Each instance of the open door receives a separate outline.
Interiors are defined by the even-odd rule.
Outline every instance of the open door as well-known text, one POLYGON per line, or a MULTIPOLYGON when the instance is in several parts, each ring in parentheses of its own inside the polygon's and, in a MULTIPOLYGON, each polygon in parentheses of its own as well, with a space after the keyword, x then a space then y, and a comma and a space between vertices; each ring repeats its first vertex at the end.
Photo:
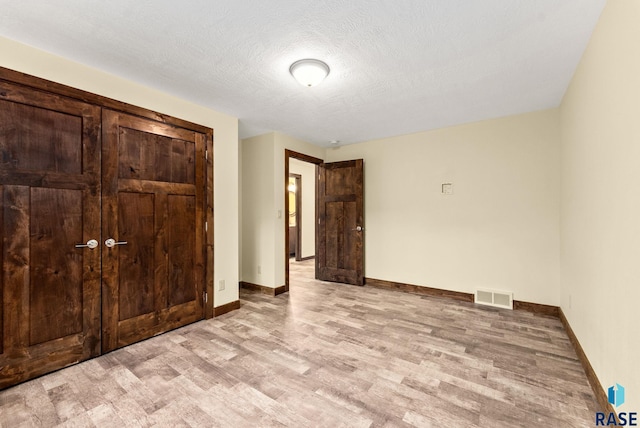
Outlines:
POLYGON ((364 235, 363 220, 363 160, 359 159, 318 165, 317 200, 318 217, 316 263, 316 278, 320 280, 339 282, 357 285, 364 285, 363 270, 364 263, 363 258, 364 235))

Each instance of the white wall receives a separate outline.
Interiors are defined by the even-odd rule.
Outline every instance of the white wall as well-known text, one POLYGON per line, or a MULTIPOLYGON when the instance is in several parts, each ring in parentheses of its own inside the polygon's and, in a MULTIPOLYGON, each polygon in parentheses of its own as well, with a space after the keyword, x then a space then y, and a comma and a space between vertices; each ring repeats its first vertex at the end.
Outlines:
POLYGON ((362 143, 326 150, 327 161, 363 158, 365 181, 365 273, 366 277, 471 293, 479 286, 514 291, 515 299, 553 305, 559 304, 559 115, 556 109, 362 143), (441 195, 441 183, 453 183, 454 193, 448 196, 441 195))
POLYGON ((608 2, 561 106, 562 132, 561 276, 562 280, 562 308, 605 389, 617 382, 626 387, 626 404, 616 409, 623 412, 640 411, 640 370, 638 366, 640 313, 638 309, 640 298, 640 27, 640 2, 616 0, 608 2))
POLYGON ((310 163, 291 158, 289 168, 290 173, 301 175, 302 189, 302 207, 301 211, 302 215, 301 222, 301 258, 315 256, 315 190, 316 166, 310 163))
POLYGON ((203 125, 214 129, 214 173, 215 247, 214 276, 215 286, 214 305, 220 306, 238 299, 238 127, 237 118, 232 117, 95 69, 65 59, 5 38, 0 37, 0 66, 22 72, 56 82, 203 125), (217 292, 218 281, 223 279, 226 283, 226 290, 217 292))

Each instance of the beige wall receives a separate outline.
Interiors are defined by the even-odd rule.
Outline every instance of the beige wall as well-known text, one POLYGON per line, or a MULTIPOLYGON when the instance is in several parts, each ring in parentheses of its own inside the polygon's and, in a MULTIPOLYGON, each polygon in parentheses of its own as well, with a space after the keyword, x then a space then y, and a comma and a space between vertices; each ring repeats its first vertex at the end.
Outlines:
POLYGON ((274 288, 282 284, 276 285, 275 274, 275 232, 276 222, 281 221, 278 217, 274 199, 273 179, 274 173, 274 134, 270 133, 241 141, 242 185, 242 242, 241 246, 242 262, 241 280, 255 284, 262 285, 274 288))
POLYGON ((278 132, 266 134, 241 141, 242 167, 242 249, 242 267, 241 280, 273 288, 285 285, 285 242, 284 238, 285 224, 285 188, 286 190, 284 159, 286 149, 323 159, 324 149, 278 132), (261 274, 256 273, 260 265, 261 274))
POLYGON ((513 291, 517 300, 555 305, 559 304, 559 115, 557 109, 539 112, 368 142, 327 150, 327 161, 363 158, 365 174, 365 273, 367 277, 471 293, 478 287, 513 291), (453 183, 453 194, 445 196, 441 192, 441 183, 453 183))
POLYGON ((302 196, 301 243, 302 251, 301 256, 304 258, 315 255, 315 189, 316 165, 294 159, 290 159, 290 173, 301 174, 302 186, 302 196))
MULTIPOLYGON (((322 159, 324 159, 325 149, 294 138, 279 132, 275 132, 274 135, 274 189, 276 209, 285 211, 285 192, 284 163, 285 149, 292 150, 307 155, 322 159)), ((285 222, 282 220, 276 223, 275 234, 275 262, 276 284, 280 286, 285 284, 285 247, 284 232, 285 222)))
POLYGON ((214 144, 215 262, 215 285, 214 305, 219 306, 238 299, 238 126, 236 118, 212 110, 135 83, 4 38, 0 37, 0 66, 43 78, 87 91, 197 123, 214 129, 214 144), (223 291, 217 291, 219 280, 225 280, 227 288, 223 291))
POLYGON ((640 13, 640 1, 613 0, 608 2, 561 106, 562 132, 561 274, 562 286, 561 306, 605 389, 616 382, 626 387, 626 402, 618 411, 640 411, 640 370, 638 366, 640 313, 638 309, 640 298, 640 13))

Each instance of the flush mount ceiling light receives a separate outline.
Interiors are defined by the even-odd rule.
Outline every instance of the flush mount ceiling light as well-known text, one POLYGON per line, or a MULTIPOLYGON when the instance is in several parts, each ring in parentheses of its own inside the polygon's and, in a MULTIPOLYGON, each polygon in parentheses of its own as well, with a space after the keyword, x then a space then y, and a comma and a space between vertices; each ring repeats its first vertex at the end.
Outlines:
POLYGON ((303 85, 309 87, 317 85, 326 78, 330 71, 329 66, 325 63, 319 60, 313 59, 303 59, 293 63, 290 67, 289 71, 296 80, 303 85))

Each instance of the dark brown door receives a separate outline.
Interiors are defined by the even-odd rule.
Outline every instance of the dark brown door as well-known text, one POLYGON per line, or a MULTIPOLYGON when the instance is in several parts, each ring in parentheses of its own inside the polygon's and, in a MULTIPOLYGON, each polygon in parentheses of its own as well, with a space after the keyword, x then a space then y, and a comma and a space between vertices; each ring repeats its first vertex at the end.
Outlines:
POLYGON ((3 270, 0 276, 0 389, 10 385, 97 355, 100 351, 100 248, 75 247, 91 240, 100 240, 100 108, 80 102, 6 83, 0 82, 0 261, 3 270))
POLYGON ((203 242, 204 232, 203 216, 204 202, 204 134, 120 113, 105 110, 103 114, 103 147, 102 154, 103 176, 103 239, 114 239, 115 245, 103 250, 103 323, 102 350, 106 352, 203 318, 204 266, 203 242))
POLYGON ((363 270, 363 242, 364 238, 363 217, 363 159, 317 165, 319 170, 317 196, 318 222, 317 237, 316 277, 321 280, 339 282, 358 285, 364 285, 363 270))

